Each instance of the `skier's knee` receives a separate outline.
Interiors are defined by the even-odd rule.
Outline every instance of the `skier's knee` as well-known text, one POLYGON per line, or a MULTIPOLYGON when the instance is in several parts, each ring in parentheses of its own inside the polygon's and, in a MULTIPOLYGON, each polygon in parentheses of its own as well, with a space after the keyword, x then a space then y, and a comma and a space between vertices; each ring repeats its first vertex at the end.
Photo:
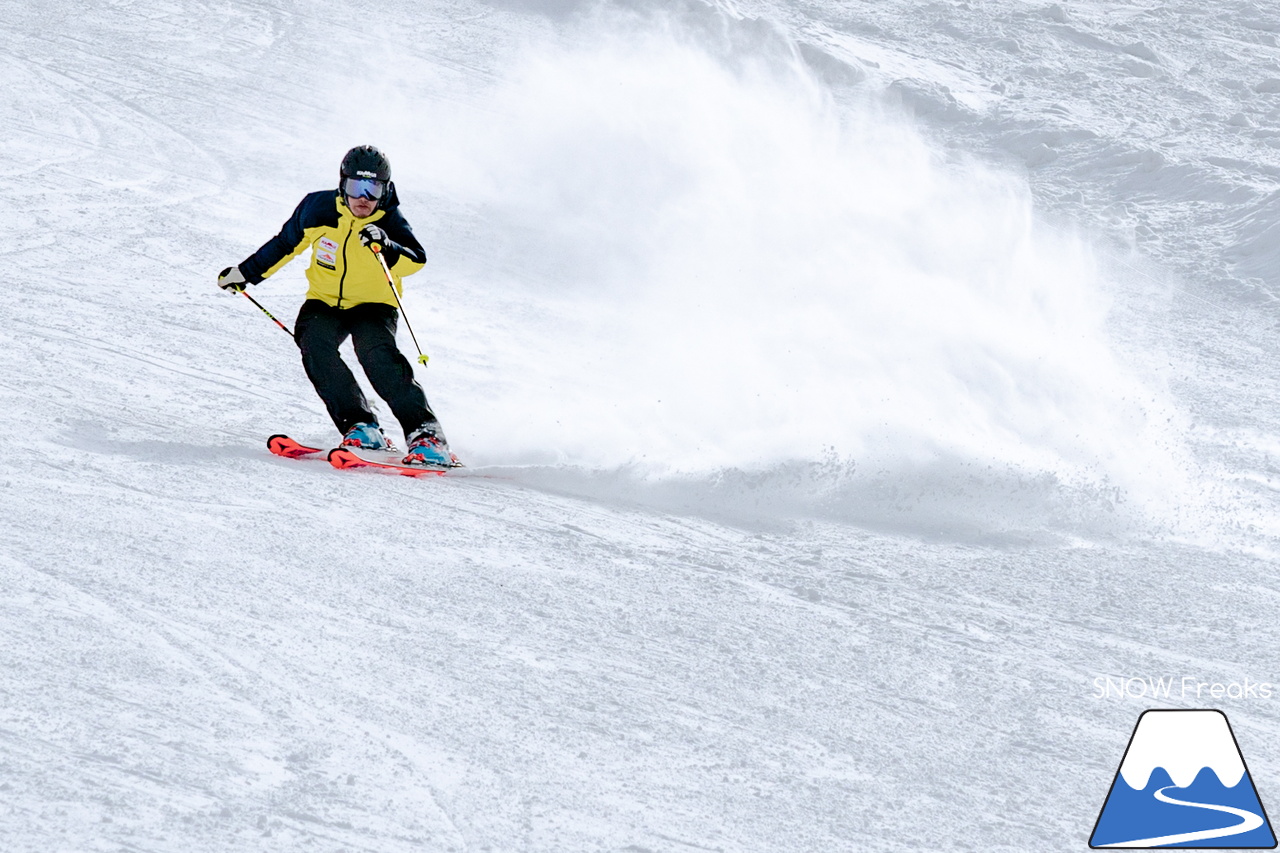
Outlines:
POLYGON ((341 360, 338 348, 331 345, 316 345, 299 342, 299 348, 302 360, 306 364, 321 364, 328 365, 341 360))
POLYGON ((376 343, 360 345, 355 347, 356 356, 362 365, 375 365, 392 362, 398 359, 399 351, 391 344, 384 342, 376 342, 376 343))

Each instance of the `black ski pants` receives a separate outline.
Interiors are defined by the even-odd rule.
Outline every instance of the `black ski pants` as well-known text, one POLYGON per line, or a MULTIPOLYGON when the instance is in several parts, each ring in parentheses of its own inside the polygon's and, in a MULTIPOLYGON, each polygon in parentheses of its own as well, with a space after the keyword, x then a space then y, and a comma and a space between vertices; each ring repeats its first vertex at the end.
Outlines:
POLYGON ((358 383, 339 353, 338 347, 350 336, 357 357, 375 392, 388 404, 407 436, 416 429, 437 422, 423 390, 415 378, 411 364, 396 345, 397 308, 382 303, 366 303, 343 309, 335 308, 320 300, 309 299, 304 302, 297 317, 295 335, 305 370, 340 433, 345 434, 354 424, 376 420, 358 383))

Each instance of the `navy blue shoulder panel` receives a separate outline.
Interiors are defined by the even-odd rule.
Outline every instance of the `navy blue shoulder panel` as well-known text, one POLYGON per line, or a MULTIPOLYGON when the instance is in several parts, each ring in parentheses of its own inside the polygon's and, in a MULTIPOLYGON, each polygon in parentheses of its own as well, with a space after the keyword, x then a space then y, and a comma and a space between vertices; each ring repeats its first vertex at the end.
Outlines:
POLYGON ((399 208, 400 201, 394 182, 390 182, 387 195, 381 206, 385 214, 376 224, 386 232, 392 245, 386 248, 386 255, 389 266, 394 267, 401 257, 406 257, 417 264, 425 264, 427 260, 424 250, 399 208))
POLYGON ((249 283, 261 283, 265 272, 299 249, 305 238, 306 229, 316 227, 337 227, 339 219, 336 203, 337 194, 333 189, 309 193, 299 204, 280 232, 239 265, 241 272, 249 283))

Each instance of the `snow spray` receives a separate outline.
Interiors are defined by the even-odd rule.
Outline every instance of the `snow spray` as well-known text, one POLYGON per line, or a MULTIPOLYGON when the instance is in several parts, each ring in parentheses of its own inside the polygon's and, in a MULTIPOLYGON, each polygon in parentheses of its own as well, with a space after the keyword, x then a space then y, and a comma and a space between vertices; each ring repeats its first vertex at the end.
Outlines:
POLYGON ((1065 512, 1060 489, 1083 489, 1109 513, 1119 501, 1154 506, 1182 487, 1180 453, 1163 397, 1120 358, 1104 330, 1109 301, 1087 242, 1038 223, 1025 182, 970 159, 944 154, 872 88, 835 95, 785 40, 753 26, 738 32, 619 12, 585 20, 572 36, 531 42, 475 107, 439 110, 413 137, 414 156, 399 158, 461 222, 444 305, 451 321, 437 346, 452 349, 451 366, 436 376, 437 395, 451 412, 451 432, 484 464, 567 466, 629 484, 682 483, 714 501, 714 488, 769 493, 773 508, 792 500, 863 521, 912 506, 934 518, 969 511, 980 493, 998 493, 988 515, 1015 517, 1034 504, 1045 517, 1065 512))

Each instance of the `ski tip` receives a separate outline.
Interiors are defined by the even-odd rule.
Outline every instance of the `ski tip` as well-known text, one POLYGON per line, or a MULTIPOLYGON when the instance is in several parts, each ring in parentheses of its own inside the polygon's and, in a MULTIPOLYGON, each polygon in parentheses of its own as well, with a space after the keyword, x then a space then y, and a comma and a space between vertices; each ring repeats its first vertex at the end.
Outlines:
POLYGON ((319 449, 303 445, 284 434, 276 434, 269 437, 266 444, 271 453, 288 458, 298 458, 320 452, 319 449))
POLYGON ((343 447, 337 447, 329 451, 327 458, 330 464, 335 468, 342 470, 353 468, 363 467, 368 464, 353 452, 343 447))

